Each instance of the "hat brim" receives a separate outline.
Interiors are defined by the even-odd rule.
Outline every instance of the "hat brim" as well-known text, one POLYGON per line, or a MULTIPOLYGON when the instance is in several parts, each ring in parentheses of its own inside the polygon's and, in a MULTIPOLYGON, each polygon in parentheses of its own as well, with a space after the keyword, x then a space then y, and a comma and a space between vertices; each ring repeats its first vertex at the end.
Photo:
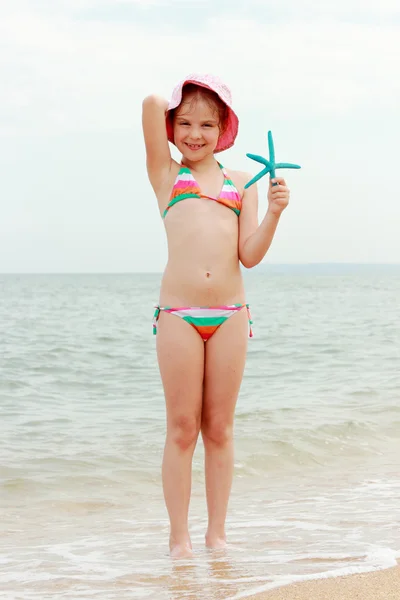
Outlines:
POLYGON ((216 93, 226 106, 228 110, 228 118, 224 132, 220 136, 217 145, 214 151, 216 153, 226 150, 233 146, 238 133, 239 123, 238 117, 229 105, 225 101, 218 92, 206 84, 196 80, 188 79, 178 85, 174 90, 166 115, 166 125, 168 140, 175 145, 174 139, 173 126, 171 111, 178 107, 182 100, 183 90, 184 86, 190 83, 206 88, 216 93))

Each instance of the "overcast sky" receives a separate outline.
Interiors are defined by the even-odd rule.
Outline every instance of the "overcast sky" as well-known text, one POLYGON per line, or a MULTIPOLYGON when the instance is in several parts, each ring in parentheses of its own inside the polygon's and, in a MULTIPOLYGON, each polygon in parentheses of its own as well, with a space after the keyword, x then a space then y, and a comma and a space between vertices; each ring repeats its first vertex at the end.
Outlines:
MULTIPOLYGON (((241 124, 235 148, 219 155, 223 165, 255 174, 260 166, 246 158, 246 152, 267 155, 267 130, 273 131, 277 160, 299 163, 303 169, 284 173, 291 189, 291 203, 283 216, 272 247, 265 260, 271 263, 349 262, 400 263, 400 197, 398 176, 400 129, 400 7, 398 0, 337 0, 328 2, 312 0, 4 0, 0 1, 0 272, 109 272, 162 271, 167 258, 165 235, 153 193, 147 180, 141 126, 141 103, 144 96, 153 92, 169 96, 175 83, 192 71, 217 73, 230 85, 241 124)), ((265 179, 259 185, 261 219, 267 207, 265 179)))

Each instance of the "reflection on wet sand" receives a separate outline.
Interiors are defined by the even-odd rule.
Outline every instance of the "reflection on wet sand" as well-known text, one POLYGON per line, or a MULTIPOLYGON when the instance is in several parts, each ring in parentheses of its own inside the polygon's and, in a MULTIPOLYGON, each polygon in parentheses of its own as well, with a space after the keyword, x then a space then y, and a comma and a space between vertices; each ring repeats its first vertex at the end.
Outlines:
POLYGON ((196 559, 191 560, 190 563, 176 562, 172 564, 172 570, 168 585, 169 596, 170 600, 212 600, 226 600, 239 592, 243 590, 243 581, 247 575, 237 562, 232 560, 228 555, 226 550, 209 552, 205 561, 201 560, 196 563, 196 559))
POLYGON ((228 555, 226 550, 221 551, 215 551, 211 553, 208 561, 209 569, 209 573, 213 579, 212 585, 215 590, 215 595, 212 597, 216 600, 224 600, 229 597, 238 592, 239 588, 238 585, 241 577, 240 572, 239 565, 233 562, 228 555))
POLYGON ((201 593, 204 591, 204 587, 196 576, 196 565, 194 559, 190 559, 190 561, 173 561, 172 566, 172 572, 168 584, 169 596, 171 600, 201 600, 205 596, 201 593))

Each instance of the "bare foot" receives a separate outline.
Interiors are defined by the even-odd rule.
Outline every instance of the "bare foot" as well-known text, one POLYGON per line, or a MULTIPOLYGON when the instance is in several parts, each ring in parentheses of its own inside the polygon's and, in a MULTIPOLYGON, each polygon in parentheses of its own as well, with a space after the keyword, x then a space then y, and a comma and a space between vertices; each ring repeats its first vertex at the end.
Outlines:
POLYGON ((187 541, 179 543, 174 541, 175 540, 170 539, 170 556, 175 559, 191 558, 193 555, 192 547, 190 541, 187 541))
POLYGON ((226 548, 227 544, 225 536, 214 536, 207 534, 206 537, 206 547, 210 549, 217 550, 222 550, 226 548))

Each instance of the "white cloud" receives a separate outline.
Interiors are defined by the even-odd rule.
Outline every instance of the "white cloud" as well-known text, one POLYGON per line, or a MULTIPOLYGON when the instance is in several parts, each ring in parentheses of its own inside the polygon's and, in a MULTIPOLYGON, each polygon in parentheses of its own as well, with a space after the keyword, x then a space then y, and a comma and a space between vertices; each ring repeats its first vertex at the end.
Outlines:
POLYGON ((333 2, 330 0, 321 0, 319 3, 314 0, 251 0, 251 4, 263 8, 271 14, 286 15, 287 19, 308 19, 311 17, 314 22, 316 18, 324 17, 341 18, 348 17, 357 22, 369 21, 377 17, 379 18, 396 17, 400 16, 400 9, 398 0, 381 0, 378 2, 375 0, 336 0, 333 2))
POLYGON ((210 2, 210 0, 55 0, 4 0, 0 6, 0 15, 4 16, 8 14, 12 14, 16 11, 36 14, 66 16, 93 13, 106 9, 117 14, 119 9, 130 6, 134 8, 146 9, 150 10, 155 7, 172 7, 175 5, 197 5, 202 6, 210 2))
POLYGON ((380 28, 331 22, 314 25, 301 22, 297 23, 263 25, 252 20, 237 20, 229 17, 210 19, 206 32, 146 30, 130 23, 75 21, 64 16, 48 17, 36 14, 16 12, 1 19, 0 28, 3 49, 0 67, 0 77, 4 84, 0 107, 7 131, 94 128, 114 128, 130 126, 137 120, 136 112, 142 95, 155 89, 168 94, 173 83, 189 70, 217 71, 232 85, 237 105, 244 110, 251 105, 253 111, 267 106, 276 114, 290 113, 321 115, 348 115, 354 110, 391 110, 400 104, 399 64, 400 60, 400 28, 388 25, 380 28))
MULTIPOLYGON (((400 206, 392 191, 390 167, 398 147, 400 92, 400 27, 394 23, 373 24, 373 16, 379 14, 379 22, 393 10, 393 3, 374 4, 363 16, 365 24, 347 23, 337 18, 308 18, 312 3, 283 5, 293 10, 287 20, 261 19, 246 5, 250 18, 238 19, 235 4, 221 18, 214 9, 200 30, 189 26, 177 28, 155 19, 148 27, 132 21, 77 19, 72 13, 78 7, 93 5, 89 0, 50 4, 17 1, 0 4, 0 132, 11 137, 0 155, 2 172, 0 214, 2 270, 23 269, 27 247, 40 248, 28 266, 37 270, 48 268, 42 257, 55 257, 50 269, 75 269, 89 239, 92 254, 84 269, 103 270, 106 258, 102 240, 121 249, 107 264, 121 265, 132 260, 132 268, 161 269, 165 261, 165 245, 153 195, 145 177, 143 144, 140 128, 141 99, 154 91, 168 96, 173 85, 190 71, 218 72, 233 88, 234 102, 242 124, 237 147, 230 151, 228 165, 254 170, 244 151, 263 152, 266 148, 265 132, 272 127, 277 147, 277 159, 301 163, 304 169, 290 177, 294 190, 290 209, 269 258, 274 261, 312 261, 317 247, 319 260, 400 260, 397 226, 400 206), (383 154, 390 166, 371 164, 372 151, 383 154), (69 239, 66 257, 61 240, 57 251, 56 239, 69 239), (74 238, 81 250, 74 255, 74 238), (378 203, 385 206, 376 216, 378 203), (126 248, 117 243, 123 237, 126 248), (16 257, 12 267, 8 257, 16 257)), ((260 187, 260 211, 265 210, 265 180, 260 187)), ((336 5, 339 14, 346 4, 340 0, 336 5)))

